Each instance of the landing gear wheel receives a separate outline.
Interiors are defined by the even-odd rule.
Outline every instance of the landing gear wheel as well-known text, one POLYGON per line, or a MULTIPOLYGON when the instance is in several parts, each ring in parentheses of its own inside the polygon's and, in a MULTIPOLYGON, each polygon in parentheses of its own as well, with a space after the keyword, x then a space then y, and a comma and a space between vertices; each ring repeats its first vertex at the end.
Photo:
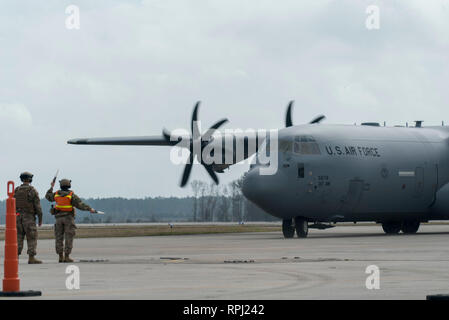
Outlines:
POLYGON ((392 222, 386 222, 382 223, 382 227, 383 229, 386 234, 397 234, 400 232, 402 225, 403 224, 399 221, 394 221, 392 222))
POLYGON ((404 234, 414 234, 418 231, 420 224, 420 222, 418 221, 404 221, 401 229, 404 234))
POLYGON ((301 217, 296 217, 295 220, 295 227, 297 235, 300 238, 306 238, 308 234, 308 221, 305 219, 301 217))
POLYGON ((284 219, 282 223, 282 231, 285 238, 291 238, 294 236, 295 228, 294 228, 292 223, 292 219, 284 219))

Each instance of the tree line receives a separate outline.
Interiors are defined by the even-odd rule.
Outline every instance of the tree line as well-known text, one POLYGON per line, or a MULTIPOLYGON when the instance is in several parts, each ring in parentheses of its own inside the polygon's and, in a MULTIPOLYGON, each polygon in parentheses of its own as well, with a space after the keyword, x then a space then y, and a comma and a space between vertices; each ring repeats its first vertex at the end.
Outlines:
MULTIPOLYGON (((106 213, 105 215, 98 215, 76 210, 76 223, 133 223, 156 222, 224 222, 259 221, 276 221, 277 219, 268 214, 248 201, 241 192, 242 178, 227 184, 216 185, 212 183, 207 183, 196 179, 189 184, 193 193, 193 197, 149 197, 141 199, 130 199, 117 197, 109 198, 94 198, 82 199, 93 207, 106 213)), ((42 198, 41 203, 43 214, 43 224, 54 224, 54 218, 49 212, 51 203, 42 198)), ((4 199, 0 204, 0 224, 5 224, 6 203, 4 199)))

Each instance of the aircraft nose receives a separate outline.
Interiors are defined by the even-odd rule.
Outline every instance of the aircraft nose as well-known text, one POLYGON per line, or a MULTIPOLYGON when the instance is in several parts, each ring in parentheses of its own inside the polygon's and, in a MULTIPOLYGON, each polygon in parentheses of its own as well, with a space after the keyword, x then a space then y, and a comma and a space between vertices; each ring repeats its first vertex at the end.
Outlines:
POLYGON ((246 198, 256 204, 260 205, 264 204, 267 200, 271 198, 272 188, 272 181, 268 176, 260 175, 258 168, 254 168, 247 173, 244 178, 242 188, 242 192, 246 198))
POLYGON ((258 186, 257 179, 258 173, 255 171, 259 171, 257 169, 253 169, 246 173, 244 177, 242 188, 242 192, 245 197, 250 200, 256 203, 255 199, 257 198, 258 191, 257 193, 257 184, 258 186))
POLYGON ((243 195, 250 201, 268 213, 281 218, 290 208, 288 201, 284 201, 287 197, 285 195, 289 193, 288 183, 285 179, 285 176, 279 173, 279 172, 273 175, 261 175, 257 166, 246 173, 243 180, 242 189, 243 195))

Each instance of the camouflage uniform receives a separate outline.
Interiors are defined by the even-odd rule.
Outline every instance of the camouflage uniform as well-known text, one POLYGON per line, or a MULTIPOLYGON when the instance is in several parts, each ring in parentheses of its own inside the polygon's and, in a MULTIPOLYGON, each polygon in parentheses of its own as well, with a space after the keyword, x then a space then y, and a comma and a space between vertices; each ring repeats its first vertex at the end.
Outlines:
MULTIPOLYGON (((56 210, 55 217, 55 241, 56 253, 60 255, 64 252, 66 256, 70 255, 73 247, 73 240, 75 236, 75 231, 76 227, 75 222, 75 210, 69 212, 64 212, 56 210), (65 249, 64 246, 64 237, 65 239, 65 249)), ((75 208, 77 208, 83 211, 90 211, 91 207, 87 204, 83 203, 79 197, 73 193, 72 196, 71 205, 75 208)), ((47 192, 45 197, 48 201, 53 202, 55 201, 55 193, 53 193, 53 188, 50 188, 47 192)), ((61 196, 66 196, 72 192, 71 190, 59 190, 58 193, 61 196)))
POLYGON ((28 255, 33 257, 36 255, 36 251, 38 235, 36 225, 36 214, 40 225, 42 222, 42 211, 38 193, 35 188, 28 184, 23 184, 16 188, 14 197, 16 198, 16 211, 18 214, 16 218, 18 250, 18 256, 22 253, 24 238, 26 235, 28 248, 27 251, 28 255))

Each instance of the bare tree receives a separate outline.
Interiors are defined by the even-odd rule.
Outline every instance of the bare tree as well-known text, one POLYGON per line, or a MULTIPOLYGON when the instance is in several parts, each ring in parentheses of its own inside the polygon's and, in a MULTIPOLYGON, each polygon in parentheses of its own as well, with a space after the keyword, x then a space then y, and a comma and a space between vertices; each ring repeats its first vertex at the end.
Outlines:
POLYGON ((230 206, 231 208, 231 203, 230 192, 228 186, 224 185, 222 185, 220 189, 221 199, 219 207, 219 213, 218 220, 221 221, 230 221, 229 212, 230 206))
POLYGON ((215 210, 218 200, 218 187, 214 184, 216 183, 210 183, 207 189, 206 201, 205 218, 206 221, 214 221, 214 216, 215 210))
POLYGON ((243 214, 244 210, 243 209, 244 199, 241 189, 242 191, 243 181, 243 177, 239 179, 232 181, 230 184, 232 203, 232 221, 242 221, 244 218, 243 214))
POLYGON ((201 196, 200 197, 199 208, 200 206, 200 221, 205 221, 206 217, 206 207, 207 209, 206 202, 206 198, 208 191, 208 185, 205 183, 201 181, 200 185, 200 189, 199 191, 201 196))
POLYGON ((198 217, 197 218, 198 208, 198 198, 200 193, 201 187, 202 182, 198 180, 193 180, 190 184, 191 187, 193 192, 194 197, 193 212, 193 221, 196 222, 198 217))
POLYGON ((190 183, 194 196, 193 215, 193 221, 242 221, 246 219, 245 214, 245 205, 246 201, 241 191, 243 182, 243 177, 232 182, 228 185, 218 186, 213 183, 208 184, 202 181, 195 180, 190 183))

